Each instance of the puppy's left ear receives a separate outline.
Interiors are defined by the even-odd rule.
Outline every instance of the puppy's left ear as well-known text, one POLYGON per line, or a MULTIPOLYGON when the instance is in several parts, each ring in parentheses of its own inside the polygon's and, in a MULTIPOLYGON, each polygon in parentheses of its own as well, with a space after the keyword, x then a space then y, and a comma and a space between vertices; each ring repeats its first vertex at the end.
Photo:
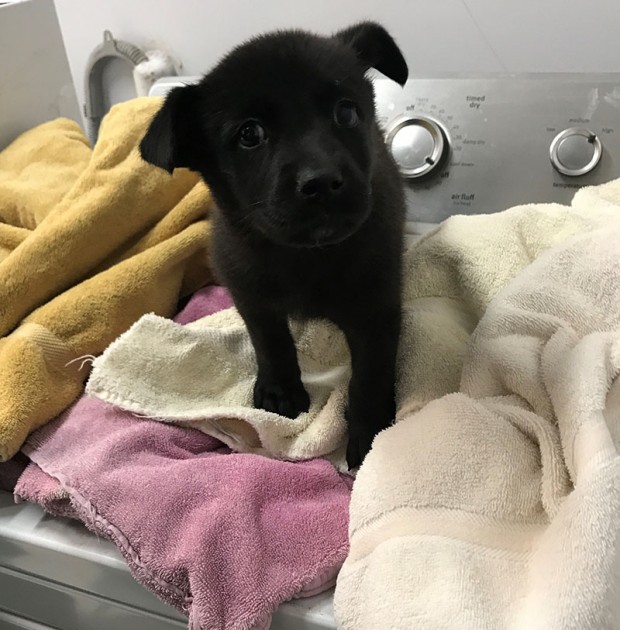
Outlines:
POLYGON ((363 22, 336 33, 335 37, 355 50, 359 59, 366 69, 373 67, 403 87, 408 77, 408 66, 398 46, 388 32, 379 24, 372 22, 363 22))
POLYGON ((166 98, 165 102, 153 119, 139 147, 142 158, 146 161, 171 173, 175 168, 186 167, 195 170, 199 159, 198 121, 196 113, 199 85, 187 85, 180 87, 174 88, 166 98))

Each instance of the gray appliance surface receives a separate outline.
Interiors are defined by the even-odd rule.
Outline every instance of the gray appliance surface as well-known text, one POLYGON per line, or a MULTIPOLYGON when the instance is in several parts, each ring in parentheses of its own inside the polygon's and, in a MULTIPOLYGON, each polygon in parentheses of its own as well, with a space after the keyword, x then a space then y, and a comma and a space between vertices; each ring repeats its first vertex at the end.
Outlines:
POLYGON ((591 75, 576 74, 544 75, 496 75, 476 77, 450 76, 416 77, 403 88, 386 79, 375 79, 375 88, 378 117, 389 139, 395 128, 407 121, 411 126, 391 145, 396 158, 409 167, 429 159, 435 145, 432 134, 418 122, 430 120, 441 130, 444 142, 444 160, 436 160, 425 179, 407 179, 408 217, 415 232, 422 231, 454 214, 472 214, 496 212, 513 206, 531 202, 557 202, 567 204, 579 187, 603 183, 620 176, 620 74, 591 75), (577 173, 581 165, 590 172, 573 176, 558 172, 562 161, 577 173), (552 159, 551 152, 554 139, 565 131, 567 137, 559 137, 560 145, 552 159), (592 160, 595 144, 601 148, 599 164, 592 160))
MULTIPOLYGON (((47 515, 39 506, 25 503, 15 504, 12 494, 0 491, 0 630, 35 630, 51 628, 65 630, 167 630, 187 628, 186 618, 150 593, 134 580, 119 552, 113 544, 92 534, 80 523, 47 515)), ((334 628, 331 591, 315 597, 284 603, 273 616, 271 630, 323 630, 334 628)))

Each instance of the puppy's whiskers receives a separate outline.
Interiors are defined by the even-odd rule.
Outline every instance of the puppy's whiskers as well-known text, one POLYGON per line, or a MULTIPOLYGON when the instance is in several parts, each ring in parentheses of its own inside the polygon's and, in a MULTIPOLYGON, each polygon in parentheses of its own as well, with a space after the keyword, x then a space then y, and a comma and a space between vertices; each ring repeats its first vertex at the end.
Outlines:
POLYGON ((266 205, 266 200, 260 200, 255 202, 247 204, 244 208, 242 215, 244 219, 249 219, 254 214, 266 205))

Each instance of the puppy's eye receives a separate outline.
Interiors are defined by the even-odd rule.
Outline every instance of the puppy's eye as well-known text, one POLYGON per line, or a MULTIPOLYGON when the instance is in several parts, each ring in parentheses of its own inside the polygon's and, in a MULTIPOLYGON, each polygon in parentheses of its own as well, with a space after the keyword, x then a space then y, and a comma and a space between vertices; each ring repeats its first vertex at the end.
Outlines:
POLYGON ((336 104, 334 111, 334 120, 339 127, 351 128, 355 126, 359 123, 359 117, 357 105, 354 102, 347 99, 343 99, 336 104))
POLYGON ((266 136, 264 128, 256 121, 248 121, 243 124, 238 133, 238 140, 240 145, 244 148, 251 149, 259 146, 264 143, 266 136))

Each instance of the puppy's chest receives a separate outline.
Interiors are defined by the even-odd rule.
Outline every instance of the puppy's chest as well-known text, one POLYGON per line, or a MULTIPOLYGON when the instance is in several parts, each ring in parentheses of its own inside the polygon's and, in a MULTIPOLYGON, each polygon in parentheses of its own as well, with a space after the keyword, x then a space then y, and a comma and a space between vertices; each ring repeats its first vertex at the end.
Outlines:
POLYGON ((328 317, 350 299, 351 294, 355 292, 355 279, 346 268, 339 264, 324 261, 318 262, 303 259, 299 261, 280 261, 272 266, 263 269, 262 283, 265 288, 265 298, 273 300, 274 304, 291 315, 306 317, 328 317))

